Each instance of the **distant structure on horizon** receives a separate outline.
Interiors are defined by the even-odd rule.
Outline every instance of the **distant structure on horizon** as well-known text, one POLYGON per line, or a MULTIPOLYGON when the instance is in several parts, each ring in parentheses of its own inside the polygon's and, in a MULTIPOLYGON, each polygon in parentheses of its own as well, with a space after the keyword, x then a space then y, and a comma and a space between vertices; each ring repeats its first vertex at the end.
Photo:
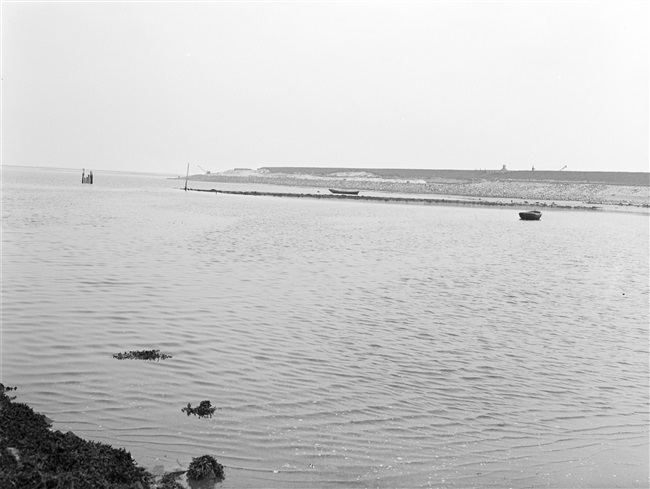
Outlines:
POLYGON ((81 183, 84 184, 93 184, 93 173, 91 170, 86 176, 85 171, 85 169, 82 169, 82 179, 81 183))

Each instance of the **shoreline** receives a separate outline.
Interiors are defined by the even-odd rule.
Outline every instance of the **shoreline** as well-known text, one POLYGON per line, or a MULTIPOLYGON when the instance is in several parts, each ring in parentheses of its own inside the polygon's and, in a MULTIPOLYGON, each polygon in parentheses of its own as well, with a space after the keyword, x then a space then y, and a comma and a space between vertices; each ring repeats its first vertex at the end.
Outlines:
MULTIPOLYGON (((509 206, 532 206, 572 209, 586 209, 593 210, 604 206, 608 207, 650 209, 650 187, 642 180, 639 185, 585 181, 550 180, 541 174, 537 180, 511 178, 513 172, 494 172, 492 176, 480 179, 436 179, 403 178, 404 175, 380 176, 370 172, 300 173, 273 173, 267 169, 257 170, 238 169, 217 174, 191 175, 187 181, 209 183, 255 184, 314 188, 314 193, 301 194, 303 197, 326 198, 352 198, 358 200, 429 204, 509 206), (321 195, 318 191, 328 192, 329 188, 359 190, 361 194, 356 196, 321 195), (363 195, 363 192, 390 194, 418 194, 418 197, 363 195)), ((297 196, 286 192, 262 192, 271 196, 297 196)), ((249 191, 243 193, 258 196, 260 192, 249 191)), ((218 192, 233 193, 227 190, 214 190, 218 192)), ((520 172, 528 174, 548 172, 520 172)), ((470 176, 477 172, 464 172, 470 176)), ((627 181, 623 177, 618 181, 627 181)), ((609 180, 616 179, 610 175, 609 180)))
POLYGON ((557 210, 620 212, 639 214, 649 214, 648 205, 636 205, 629 203, 602 203, 598 205, 591 203, 582 203, 578 201, 565 201, 558 203, 551 201, 520 201, 491 198, 431 195, 431 197, 414 197, 390 195, 354 195, 319 193, 278 192, 249 190, 229 190, 213 188, 194 188, 188 187, 186 191, 215 193, 234 195, 323 199, 351 200, 361 202, 390 203, 394 204, 458 206, 466 207, 471 206, 510 208, 521 210, 528 210, 538 208, 557 210))
POLYGON ((361 176, 394 180, 423 180, 429 182, 440 182, 497 181, 512 180, 517 181, 583 183, 638 186, 650 187, 650 172, 623 172, 543 170, 531 171, 519 170, 513 171, 505 169, 497 170, 455 170, 433 169, 372 169, 285 167, 264 167, 257 170, 238 169, 220 173, 225 174, 246 171, 262 173, 273 175, 289 175, 295 177, 313 176, 318 177, 356 177, 361 176))
POLYGON ((17 396, 7 394, 16 391, 18 387, 9 387, 0 382, 0 487, 39 487, 74 488, 99 487, 109 489, 185 489, 189 487, 212 487, 225 478, 222 465, 209 455, 193 458, 187 470, 178 470, 162 474, 154 468, 155 474, 139 464, 125 448, 117 448, 105 443, 87 440, 70 431, 64 433, 52 428, 54 422, 43 414, 35 411, 27 404, 15 400, 17 396), (181 479, 186 474, 186 480, 181 479))
POLYGON ((72 432, 63 433, 51 429, 52 423, 45 415, 36 412, 26 404, 14 401, 15 396, 6 395, 8 391, 15 391, 16 387, 6 387, 0 382, 0 485, 8 487, 104 487, 128 489, 144 489, 158 487, 152 474, 135 462, 129 452, 122 448, 115 448, 106 444, 84 440, 72 432))
POLYGON ((303 198, 348 200, 389 203, 432 205, 471 206, 516 207, 546 207, 555 209, 576 210, 604 210, 604 207, 594 206, 584 206, 576 205, 576 206, 542 202, 537 201, 533 203, 507 202, 502 202, 495 200, 471 200, 440 198, 405 197, 387 196, 356 195, 307 193, 271 192, 249 190, 248 191, 209 189, 200 189, 187 187, 187 191, 219 193, 233 195, 256 196, 284 197, 303 198))

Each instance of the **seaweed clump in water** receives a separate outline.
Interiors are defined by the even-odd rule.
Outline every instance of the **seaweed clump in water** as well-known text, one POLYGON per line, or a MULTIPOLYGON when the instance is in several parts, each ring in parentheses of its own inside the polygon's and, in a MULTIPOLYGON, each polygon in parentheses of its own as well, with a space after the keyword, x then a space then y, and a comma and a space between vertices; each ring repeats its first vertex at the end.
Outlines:
POLYGON ((200 418, 207 417, 211 418, 217 407, 212 407, 210 400, 205 400, 200 403, 199 407, 193 408, 189 402, 187 407, 181 409, 182 412, 186 412, 187 416, 194 415, 200 418))
POLYGON ((197 481, 210 478, 215 478, 219 481, 223 480, 225 477, 224 469, 222 465, 217 462, 214 458, 209 455, 204 455, 204 456, 193 458, 189 466, 187 473, 187 478, 193 480, 197 480, 197 481))
POLYGON ((35 412, 27 404, 12 402, 16 398, 8 396, 6 392, 15 389, 7 387, 0 383, 0 487, 78 488, 87 487, 118 489, 147 489, 151 487, 153 476, 143 468, 137 466, 129 452, 123 449, 117 449, 102 443, 87 441, 70 432, 50 431, 50 421, 43 415, 35 412))
POLYGON ((128 359, 149 360, 158 360, 172 358, 172 355, 162 354, 161 355, 160 350, 140 350, 136 351, 130 351, 122 353, 113 354, 113 358, 120 360, 128 359))

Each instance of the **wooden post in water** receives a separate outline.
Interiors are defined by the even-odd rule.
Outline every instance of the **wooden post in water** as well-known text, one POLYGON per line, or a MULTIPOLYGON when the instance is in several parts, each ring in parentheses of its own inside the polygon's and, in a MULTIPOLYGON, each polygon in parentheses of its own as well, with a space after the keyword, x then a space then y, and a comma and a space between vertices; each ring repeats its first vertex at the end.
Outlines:
POLYGON ((187 170, 185 186, 185 189, 183 190, 187 191, 187 184, 189 173, 189 168, 190 164, 188 162, 187 170))

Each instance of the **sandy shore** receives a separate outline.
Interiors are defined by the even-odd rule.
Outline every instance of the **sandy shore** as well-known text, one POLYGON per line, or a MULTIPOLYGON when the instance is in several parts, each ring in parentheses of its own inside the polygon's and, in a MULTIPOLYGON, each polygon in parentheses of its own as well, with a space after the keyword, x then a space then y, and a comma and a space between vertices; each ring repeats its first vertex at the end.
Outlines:
POLYGON ((209 182, 249 183, 288 186, 311 187, 325 190, 332 188, 360 190, 363 198, 363 191, 440 196, 481 199, 482 203, 504 204, 516 200, 518 204, 524 203, 591 208, 601 206, 616 206, 646 208, 650 207, 650 174, 640 173, 636 174, 588 172, 488 172, 472 171, 384 170, 340 171, 333 169, 300 169, 289 172, 286 168, 276 169, 265 168, 257 170, 239 169, 221 173, 191 176, 189 180, 209 182))

